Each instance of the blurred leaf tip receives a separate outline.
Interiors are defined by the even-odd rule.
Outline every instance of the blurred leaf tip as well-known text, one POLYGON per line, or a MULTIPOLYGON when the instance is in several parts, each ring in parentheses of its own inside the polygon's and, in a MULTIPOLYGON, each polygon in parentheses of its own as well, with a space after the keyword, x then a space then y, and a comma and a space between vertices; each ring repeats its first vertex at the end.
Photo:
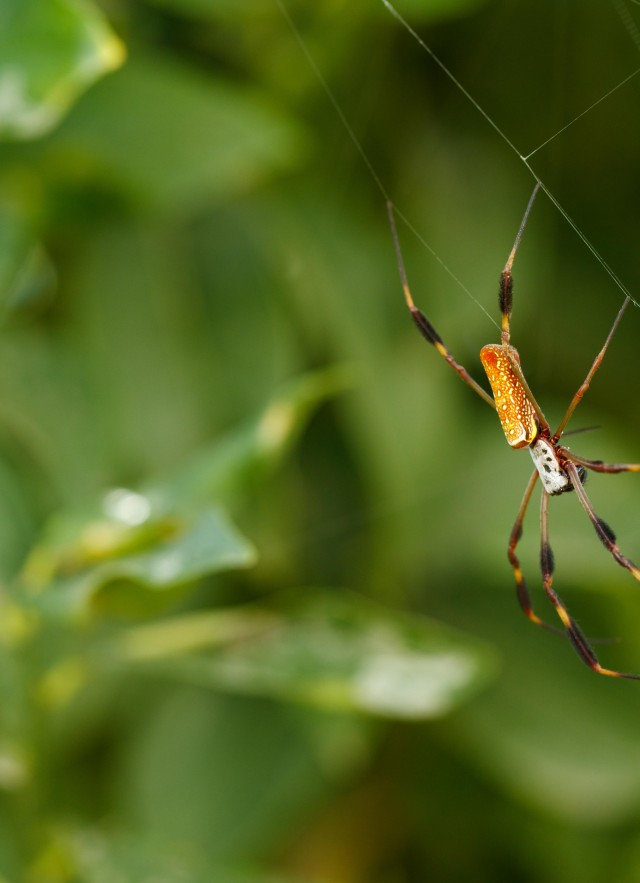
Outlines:
POLYGON ((126 57, 124 45, 111 29, 103 15, 87 0, 9 0, 0 11, 0 139, 28 139, 37 137, 52 129, 83 92, 98 78, 121 65, 126 57))

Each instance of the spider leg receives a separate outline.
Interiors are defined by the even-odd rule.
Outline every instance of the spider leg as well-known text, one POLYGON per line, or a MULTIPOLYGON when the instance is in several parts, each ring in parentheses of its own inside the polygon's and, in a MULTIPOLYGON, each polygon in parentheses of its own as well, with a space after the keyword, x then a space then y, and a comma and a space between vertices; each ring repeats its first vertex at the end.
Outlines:
MULTIPOLYGON (((568 638, 583 662, 595 672, 602 675, 636 680, 640 680, 640 675, 620 672, 604 668, 600 663, 583 632, 569 613, 563 602, 552 586, 554 565, 554 558, 548 537, 548 515, 549 495, 543 491, 541 506, 541 553, 540 558, 543 583, 546 594, 553 605, 565 628, 568 638)), ((599 525, 604 523, 595 515, 584 493, 576 468, 572 463, 568 469, 576 491, 579 485, 589 507, 588 514, 593 516, 599 525)))
POLYGON ((390 201, 386 204, 401 282, 406 302, 415 323, 424 338, 435 347, 437 351, 456 372, 465 383, 469 386, 495 410, 495 403, 492 397, 476 382, 462 365, 456 361, 444 344, 440 336, 426 316, 415 306, 410 290, 399 241, 393 210, 393 205, 390 201))
POLYGON ((499 296, 499 304, 502 318, 501 327, 501 337, 503 345, 508 345, 510 340, 510 323, 512 308, 513 287, 512 276, 512 266, 532 207, 541 184, 537 180, 528 203, 513 246, 500 277, 499 296))
MULTIPOLYGON (((508 557, 512 567, 516 584, 518 600, 523 611, 529 620, 535 624, 558 634, 565 634, 562 630, 554 627, 540 619, 533 610, 529 591, 524 578, 516 550, 523 531, 523 524, 526 512, 535 486, 539 476, 538 470, 534 470, 525 490, 510 536, 508 548, 508 557)), ((546 496, 544 490, 542 496, 546 496)))
POLYGON ((585 379, 574 395, 565 414, 560 423, 552 439, 554 443, 558 441, 562 435, 573 413, 588 389, 593 378, 600 366, 603 360, 612 338, 630 302, 629 296, 627 296, 624 301, 615 319, 603 346, 598 354, 589 370, 585 379))
POLYGON ((636 580, 640 581, 640 569, 628 558, 621 553, 616 541, 615 534, 608 524, 596 514, 580 480, 576 466, 570 460, 565 467, 571 479, 573 487, 599 538, 617 562, 631 573, 636 580))
POLYGON ((614 474, 625 472, 640 472, 640 464, 611 464, 598 460, 591 460, 577 456, 563 447, 565 455, 573 462, 591 470, 602 473, 614 474))

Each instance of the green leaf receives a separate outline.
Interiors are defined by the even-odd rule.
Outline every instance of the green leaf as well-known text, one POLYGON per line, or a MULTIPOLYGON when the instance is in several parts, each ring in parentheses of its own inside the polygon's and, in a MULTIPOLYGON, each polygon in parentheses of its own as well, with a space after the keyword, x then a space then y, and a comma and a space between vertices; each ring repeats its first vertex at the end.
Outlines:
POLYGON ((124 58, 124 48, 109 28, 102 15, 88 2, 81 0, 4 0, 0 10, 0 137, 31 138, 41 135, 54 126, 82 92, 102 74, 119 66, 124 58))
POLYGON ((233 611, 233 630, 229 630, 229 610, 221 614, 202 614, 209 619, 188 624, 194 628, 191 643, 179 619, 163 623, 160 642, 157 627, 138 628, 119 649, 123 659, 154 660, 166 673, 197 684, 238 692, 303 702, 334 711, 355 711, 378 716, 403 719, 427 719, 446 715, 482 687, 494 671, 494 658, 485 646, 429 620, 393 613, 353 596, 318 592, 316 596, 285 605, 278 611, 263 611, 249 607, 233 611), (246 635, 240 635, 243 614, 246 635), (220 641, 226 627, 228 639, 220 641), (208 652, 201 652, 208 642, 208 652))
POLYGON ((230 495, 246 475, 273 468, 290 448, 319 404, 345 387, 349 378, 345 369, 329 369, 304 376, 288 385, 252 422, 211 445, 165 481, 140 492, 122 488, 110 490, 94 507, 63 512, 51 520, 23 567, 21 580, 28 593, 44 610, 82 617, 91 609, 124 605, 124 609, 136 609, 139 602, 131 591, 132 582, 160 594, 222 569, 251 566, 255 560, 255 550, 211 503, 230 495), (109 585, 108 600, 104 589, 109 585))
POLYGON ((182 210, 200 206, 214 197, 219 198, 246 192, 263 180, 298 163, 305 145, 299 126, 261 93, 203 74, 160 56, 150 56, 133 60, 119 72, 98 85, 67 120, 54 139, 60 167, 77 176, 79 166, 86 175, 96 177, 102 187, 107 179, 122 193, 146 207, 169 210, 182 210))
POLYGON ((308 374, 291 382, 281 390, 258 416, 239 428, 233 430, 197 454, 168 480, 160 491, 165 500, 164 505, 169 506, 181 502, 190 504, 207 499, 232 496, 247 476, 273 469, 284 458, 296 441, 313 413, 323 402, 348 388, 354 382, 351 373, 344 365, 308 374))
MULTIPOLYGON (((113 509, 100 520, 87 521, 80 534, 72 532, 69 544, 65 545, 60 535, 54 532, 28 560, 23 579, 42 609, 67 616, 80 617, 97 608, 128 613, 137 612, 141 600, 132 589, 131 583, 160 594, 217 571, 251 566, 255 559, 254 549, 238 532, 219 509, 208 508, 192 516, 153 518, 148 507, 149 517, 138 523, 126 523, 113 509)), ((129 491, 119 491, 129 505, 144 506, 147 498, 129 491)), ((144 593, 142 602, 145 612, 150 607, 148 593, 144 593)), ((60 527, 63 537, 70 525, 62 520, 60 527)))

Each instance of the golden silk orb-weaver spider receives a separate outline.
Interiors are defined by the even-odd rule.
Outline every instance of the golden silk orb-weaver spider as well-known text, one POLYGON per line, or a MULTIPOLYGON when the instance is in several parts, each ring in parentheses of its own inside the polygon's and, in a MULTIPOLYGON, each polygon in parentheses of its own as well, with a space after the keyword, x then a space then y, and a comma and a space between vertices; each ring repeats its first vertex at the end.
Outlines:
POLYGON ((513 448, 529 448, 535 467, 527 485, 509 538, 508 555, 514 574, 519 603, 529 620, 544 628, 567 636, 583 662, 599 675, 640 680, 640 675, 615 671, 602 666, 584 634, 553 587, 554 558, 548 536, 548 510, 550 497, 570 491, 574 491, 601 541, 616 561, 640 582, 640 569, 620 551, 613 530, 596 513, 583 487, 588 470, 603 473, 640 472, 640 464, 611 464, 578 456, 559 442, 571 417, 590 385, 603 360, 612 338, 630 301, 627 295, 614 321, 603 346, 570 403, 557 429, 553 432, 524 377, 518 352, 510 343, 510 323, 512 308, 512 267, 516 252, 533 203, 540 186, 538 181, 530 198, 513 247, 500 277, 499 300, 501 315, 501 343, 485 345, 480 352, 480 359, 494 395, 486 392, 454 358, 429 320, 415 305, 408 284, 391 202, 386 203, 404 296, 413 319, 421 333, 469 387, 497 411, 507 442, 513 448), (560 619, 565 630, 555 628, 542 620, 533 610, 530 596, 516 552, 522 533, 525 515, 538 479, 542 485, 540 520, 541 547, 540 564, 544 590, 560 619))

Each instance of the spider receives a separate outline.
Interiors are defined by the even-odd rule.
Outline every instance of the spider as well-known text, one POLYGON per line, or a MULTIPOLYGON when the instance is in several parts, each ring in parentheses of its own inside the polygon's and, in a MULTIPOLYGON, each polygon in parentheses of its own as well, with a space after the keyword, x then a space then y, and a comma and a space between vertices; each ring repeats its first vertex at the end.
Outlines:
POLYGON ((553 587, 554 558, 548 536, 548 517, 549 497, 574 491, 601 541, 616 561, 640 582, 640 569, 620 552, 614 532, 596 513, 584 489, 587 470, 603 473, 640 472, 640 464, 611 464, 578 456, 559 442, 570 419, 589 387, 604 358, 606 351, 630 301, 630 296, 626 297, 600 350, 585 378, 573 397, 557 429, 553 432, 524 377, 518 352, 510 343, 510 323, 512 308, 512 267, 516 252, 534 200, 541 184, 536 182, 512 249, 500 277, 499 302, 501 317, 501 343, 485 345, 480 352, 480 359, 494 395, 486 392, 454 358, 429 320, 415 305, 409 287, 391 202, 386 203, 403 292, 414 322, 423 336, 458 374, 460 378, 497 412, 508 444, 515 449, 528 447, 536 467, 527 484, 509 539, 508 557, 513 570, 520 606, 530 621, 548 630, 566 635, 583 662, 599 675, 640 680, 640 675, 616 671, 602 666, 584 634, 553 587), (540 521, 541 546, 540 565, 544 589, 562 623, 563 629, 553 627, 541 619, 533 610, 529 593, 516 552, 522 534, 525 515, 538 479, 542 482, 540 521))

